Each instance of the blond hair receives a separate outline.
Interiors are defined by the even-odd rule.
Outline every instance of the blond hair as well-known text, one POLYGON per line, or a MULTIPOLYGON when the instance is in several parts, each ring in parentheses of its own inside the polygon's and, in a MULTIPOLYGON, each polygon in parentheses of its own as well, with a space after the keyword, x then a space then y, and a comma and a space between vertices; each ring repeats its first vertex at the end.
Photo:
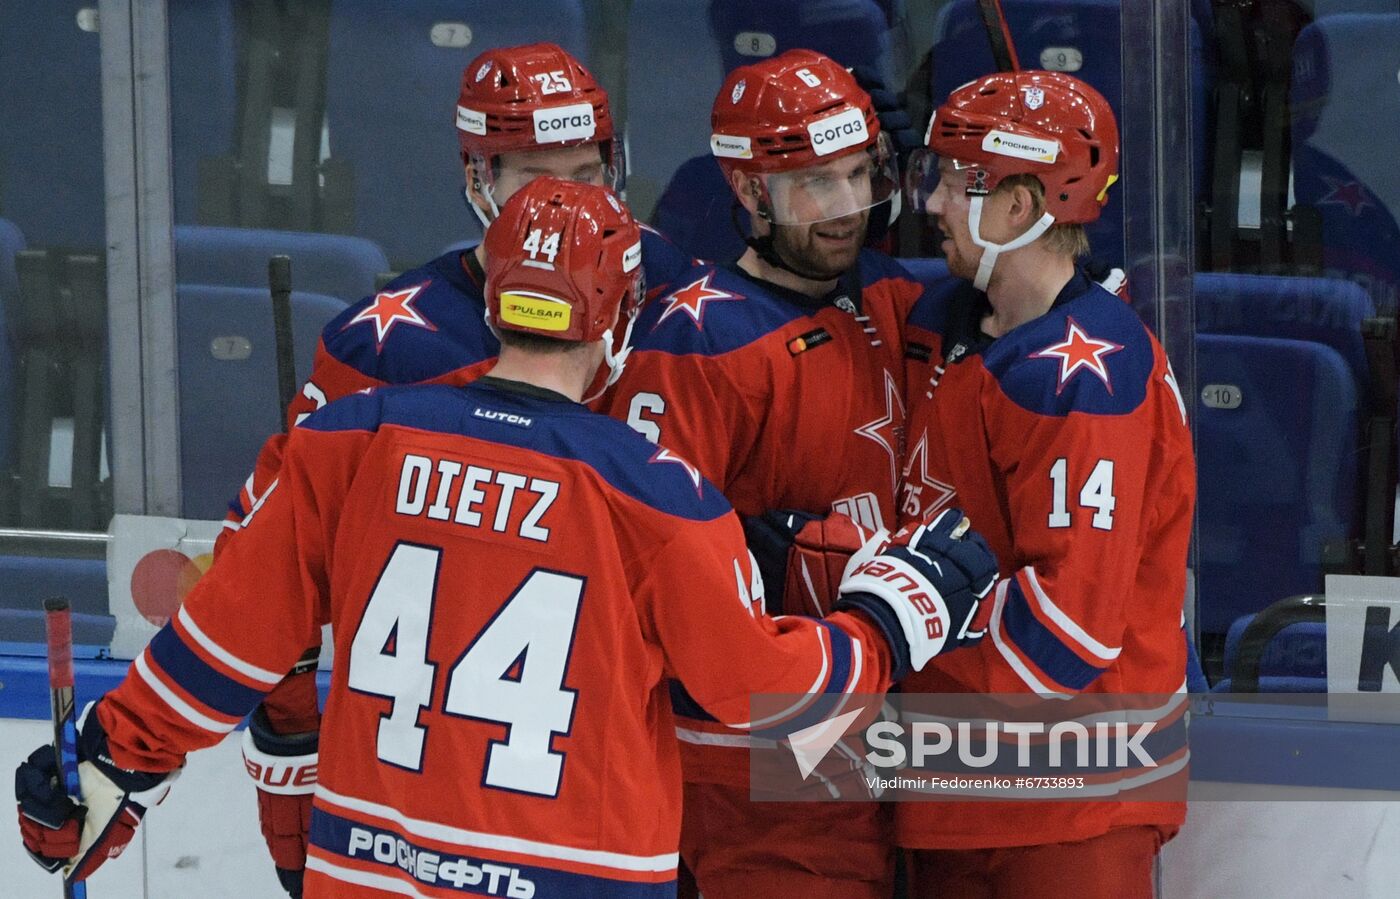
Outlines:
MULTIPOLYGON (((1067 223, 1056 223, 1040 239, 1044 241, 1047 249, 1059 254, 1069 255, 1075 258, 1087 256, 1091 252, 1088 237, 1083 224, 1067 223)), ((1031 195, 1033 218, 1038 219, 1045 211, 1045 190, 1041 181, 1033 174, 1023 173, 1008 176, 1000 182, 994 192, 1010 191, 1018 187, 1025 187, 1031 195)))

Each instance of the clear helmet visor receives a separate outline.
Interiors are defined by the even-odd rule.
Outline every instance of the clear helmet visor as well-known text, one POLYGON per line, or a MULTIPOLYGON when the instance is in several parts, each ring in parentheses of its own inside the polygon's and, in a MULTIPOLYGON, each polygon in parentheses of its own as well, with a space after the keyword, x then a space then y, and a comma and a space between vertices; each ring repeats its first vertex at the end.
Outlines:
POLYGON ((987 194, 985 172, 973 164, 940 156, 931 149, 919 149, 912 153, 908 162, 904 182, 904 199, 910 209, 916 213, 928 213, 930 201, 945 176, 951 178, 950 186, 960 193, 972 196, 987 194))
POLYGON ((758 175, 767 200, 766 218, 779 225, 805 225, 839 218, 861 212, 888 200, 896 193, 899 183, 897 166, 887 134, 881 133, 873 144, 861 151, 794 171, 758 175))

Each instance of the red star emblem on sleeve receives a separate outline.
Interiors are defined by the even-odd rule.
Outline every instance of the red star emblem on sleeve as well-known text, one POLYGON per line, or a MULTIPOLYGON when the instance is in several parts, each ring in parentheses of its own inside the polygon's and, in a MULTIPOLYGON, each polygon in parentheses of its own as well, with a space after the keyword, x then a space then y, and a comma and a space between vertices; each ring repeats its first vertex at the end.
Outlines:
POLYGON ((742 300, 742 296, 709 285, 714 272, 709 272, 699 279, 673 292, 660 301, 665 307, 653 326, 653 330, 674 314, 682 311, 689 315, 697 329, 702 329, 706 302, 742 300))
POLYGON ((685 459, 665 448, 660 448, 649 458, 648 463, 670 463, 679 465, 684 469, 692 482, 698 496, 703 497, 702 477, 698 469, 685 459))
POLYGON ((1374 203, 1369 199, 1365 187, 1357 181, 1344 182, 1339 179, 1327 176, 1322 176, 1329 189, 1328 193, 1318 200, 1318 205, 1339 205, 1345 207, 1350 215, 1354 217, 1359 216, 1362 210, 1367 207, 1374 207, 1374 203))
POLYGON ((901 440, 905 415, 905 411, 901 393, 891 373, 885 369, 884 376, 886 409, 883 416, 854 429, 854 433, 876 442, 889 454, 890 460, 891 482, 897 489, 899 460, 902 453, 901 440))
POLYGON ((373 322, 376 333, 376 352, 381 351, 388 334, 397 323, 403 323, 433 331, 437 330, 412 304, 416 297, 431 281, 400 290, 379 292, 373 301, 351 319, 342 330, 362 322, 373 322))
POLYGON ((1104 358, 1124 349, 1123 345, 1090 337, 1072 317, 1067 317, 1067 327, 1065 339, 1029 356, 1033 359, 1054 359, 1059 361, 1060 369, 1056 393, 1060 394, 1074 375, 1081 370, 1086 370, 1100 378, 1111 396, 1113 392, 1110 376, 1104 358))

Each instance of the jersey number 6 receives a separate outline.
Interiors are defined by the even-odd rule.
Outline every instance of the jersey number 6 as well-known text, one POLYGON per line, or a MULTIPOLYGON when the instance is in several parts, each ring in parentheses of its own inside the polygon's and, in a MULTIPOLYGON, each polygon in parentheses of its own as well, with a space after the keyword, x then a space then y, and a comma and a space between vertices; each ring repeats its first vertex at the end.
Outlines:
MULTIPOLYGON (((446 715, 507 725, 505 740, 492 740, 481 783, 499 789, 549 797, 557 797, 565 754, 551 749, 554 736, 570 732, 577 692, 563 687, 573 645, 574 631, 585 581, 577 576, 536 568, 525 577, 450 669, 443 708, 446 715)), ((430 706, 438 665, 427 660, 442 548, 401 542, 395 546, 368 601, 351 645, 347 683, 352 691, 391 700, 389 714, 381 716, 376 745, 379 760, 410 771, 421 771, 427 727, 418 723, 421 711, 430 706)))

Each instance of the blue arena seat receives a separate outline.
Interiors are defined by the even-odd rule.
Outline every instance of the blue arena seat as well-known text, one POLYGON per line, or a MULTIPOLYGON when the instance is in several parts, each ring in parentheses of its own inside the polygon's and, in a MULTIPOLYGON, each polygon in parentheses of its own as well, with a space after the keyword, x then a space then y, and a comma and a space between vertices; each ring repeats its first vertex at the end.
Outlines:
MULTIPOLYGON (((0 6, 0 83, 6 86, 5 102, 0 103, 0 214, 18 223, 34 247, 62 246, 92 249, 106 245, 100 47, 95 4, 87 0, 8 0, 0 6)), ((200 157, 229 152, 234 125, 237 34, 231 0, 187 1, 169 4, 171 94, 177 216, 192 221, 197 194, 197 165, 200 157)))
MULTIPOLYGON (((1058 69, 1085 81, 1102 93, 1118 118, 1120 131, 1147 125, 1132 120, 1133 109, 1124 110, 1122 77, 1121 0, 1003 0, 1004 7, 1022 67, 1058 69)), ((980 10, 975 0, 953 0, 941 13, 936 42, 932 50, 931 95, 934 105, 941 104, 952 90, 995 69, 980 10)), ((1200 23, 1194 15, 1190 23, 1190 59, 1187 70, 1192 74, 1192 138, 1193 170, 1199 196, 1206 183, 1209 140, 1208 102, 1213 86, 1213 52, 1206 44, 1200 23)), ((1096 260, 1124 268, 1125 191, 1121 185, 1113 191, 1100 219, 1087 227, 1096 260)), ((1133 156, 1126 153, 1119 163, 1125 181, 1133 156)))
POLYGON ((1198 467, 1198 628, 1202 634, 1224 634, 1236 619, 1291 595, 1321 592, 1323 544, 1352 536, 1359 523, 1358 452, 1360 433, 1358 388, 1347 360, 1333 348, 1309 341, 1232 335, 1200 334, 1197 338, 1196 444, 1198 467))
POLYGON ((579 0, 542 0, 507 5, 489 0, 428 0, 395 6, 390 15, 380 0, 332 0, 330 17, 326 105, 330 159, 348 163, 353 183, 353 233, 376 240, 399 270, 421 264, 438 248, 453 241, 481 235, 477 220, 463 202, 464 177, 454 125, 454 108, 463 69, 470 60, 487 48, 552 40, 588 63, 588 49, 584 14, 579 0))
POLYGON ((232 0, 174 0, 166 5, 168 16, 172 154, 175 222, 195 222, 199 189, 199 161, 231 153, 237 121, 239 58, 241 40, 232 0))
POLYGON ((710 34, 718 46, 724 71, 796 48, 812 49, 829 56, 847 66, 866 66, 876 69, 887 84, 893 84, 895 75, 890 24, 886 13, 875 0, 770 0, 764 3, 754 3, 749 0, 713 0, 709 5, 710 34))
POLYGON ((5 85, 5 99, 0 104, 0 214, 21 226, 32 245, 95 247, 105 244, 100 51, 95 15, 78 16, 81 9, 95 5, 77 0, 8 0, 0 5, 0 85, 5 85))
MULTIPOLYGON (((732 195, 717 165, 707 152, 710 110, 724 74, 737 67, 796 48, 815 49, 848 66, 864 65, 879 71, 886 84, 895 84, 891 26, 885 9, 873 0, 772 0, 761 4, 744 0, 712 0, 702 31, 689 31, 673 19, 683 13, 670 2, 639 2, 634 5, 629 38, 632 80, 629 89, 629 146, 634 155, 633 171, 657 183, 667 183, 649 220, 691 255, 718 261, 732 261, 742 253, 745 244, 734 226, 732 195), (674 85, 649 61, 656 57, 655 43, 668 44, 674 40, 674 52, 687 60, 685 85, 674 85), (696 35, 708 33, 718 53, 719 70, 714 70, 709 48, 699 47, 696 35), (654 121, 665 121, 672 127, 647 127, 654 121)), ((640 214, 648 215, 646 199, 638 207, 640 214)))
POLYGON ((1382 314, 1394 315, 1400 302, 1400 172, 1394 163, 1400 156, 1400 93, 1395 82, 1400 65, 1400 14, 1329 15, 1303 28, 1294 46, 1291 95, 1294 190, 1298 205, 1313 207, 1321 218, 1322 262, 1326 274, 1353 279, 1368 289, 1382 314))
POLYGON ((634 0, 629 13, 627 56, 629 79, 626 104, 629 172, 628 199, 634 212, 651 221, 663 188, 684 161, 709 153, 709 110, 725 74, 718 46, 710 36, 705 3, 688 0, 634 0), (657 60, 683 60, 685 65, 658 64, 657 60))
MULTIPOLYGON (((264 439, 280 429, 275 350, 270 299, 266 289, 181 284, 177 288, 178 341, 181 430, 182 516, 190 519, 221 520, 229 503, 251 470, 264 439)), ((316 341, 324 325, 347 306, 342 300, 317 294, 293 292, 292 303, 298 382, 309 374, 316 341)))
POLYGON ((386 255, 373 241, 354 236, 201 226, 177 226, 175 230, 176 274, 178 282, 266 289, 268 282, 268 260, 274 254, 285 254, 291 257, 293 286, 299 290, 336 297, 348 304, 373 293, 377 276, 390 270, 386 255))
POLYGON ((1218 273, 1202 273, 1194 276, 1196 327, 1200 333, 1282 338, 1317 342, 1336 350, 1349 366, 1363 402, 1368 389, 1370 374, 1362 332, 1362 322, 1376 314, 1373 301, 1357 283, 1337 278, 1316 278, 1218 273))
MULTIPOLYGON (((1326 630, 1323 622, 1301 622, 1284 627, 1269 642, 1260 660, 1259 677, 1259 691, 1278 693, 1326 693, 1327 687, 1326 630)), ((1232 671, 1239 654, 1241 637, 1256 615, 1250 614, 1241 617, 1231 624, 1225 640, 1224 669, 1227 674, 1232 671)), ((1226 676, 1214 686, 1213 692, 1227 693, 1232 691, 1232 677, 1226 676)))

